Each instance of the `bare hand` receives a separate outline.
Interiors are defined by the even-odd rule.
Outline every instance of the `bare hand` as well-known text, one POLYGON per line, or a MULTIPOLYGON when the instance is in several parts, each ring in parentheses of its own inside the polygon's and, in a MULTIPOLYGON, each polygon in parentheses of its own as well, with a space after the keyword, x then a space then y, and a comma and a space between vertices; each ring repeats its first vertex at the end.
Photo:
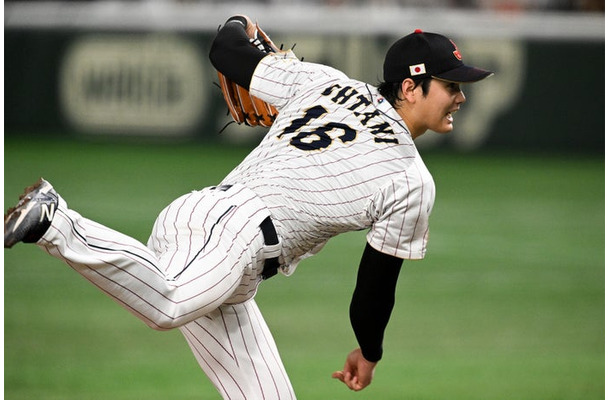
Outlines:
POLYGON ((358 348, 349 353, 347 357, 346 362, 342 371, 337 371, 332 374, 332 377, 341 381, 352 390, 357 391, 362 390, 370 384, 373 378, 376 362, 370 362, 364 358, 360 349, 358 348))

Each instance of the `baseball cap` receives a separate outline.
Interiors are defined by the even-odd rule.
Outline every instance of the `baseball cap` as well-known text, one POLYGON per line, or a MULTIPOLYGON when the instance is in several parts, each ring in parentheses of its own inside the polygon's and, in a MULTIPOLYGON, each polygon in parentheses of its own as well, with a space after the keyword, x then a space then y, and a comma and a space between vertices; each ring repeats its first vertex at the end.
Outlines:
POLYGON ((476 82, 490 76, 494 72, 466 65, 462 62, 462 56, 456 44, 445 36, 416 29, 414 32, 396 41, 387 51, 383 67, 384 81, 389 82, 400 82, 409 77, 414 79, 431 77, 442 80, 460 83, 476 82))

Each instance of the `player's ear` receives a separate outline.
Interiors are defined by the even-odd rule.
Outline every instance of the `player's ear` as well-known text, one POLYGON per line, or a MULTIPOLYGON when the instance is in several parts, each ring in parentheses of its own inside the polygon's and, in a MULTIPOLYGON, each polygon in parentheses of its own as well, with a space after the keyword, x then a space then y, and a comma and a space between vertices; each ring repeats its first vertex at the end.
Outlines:
POLYGON ((416 88, 416 85, 412 78, 408 78, 404 80, 403 80, 401 88, 401 94, 403 99, 411 103, 415 100, 414 92, 416 88))

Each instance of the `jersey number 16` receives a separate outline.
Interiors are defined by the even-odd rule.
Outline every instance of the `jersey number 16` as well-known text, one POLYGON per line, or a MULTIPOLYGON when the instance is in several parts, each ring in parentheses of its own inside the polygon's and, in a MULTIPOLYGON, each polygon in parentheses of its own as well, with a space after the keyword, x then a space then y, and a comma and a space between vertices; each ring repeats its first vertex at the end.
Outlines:
POLYGON ((320 104, 311 108, 307 109, 305 115, 301 118, 296 119, 277 136, 280 138, 287 134, 298 133, 290 140, 290 144, 301 150, 307 151, 324 149, 330 146, 333 140, 328 133, 333 130, 342 130, 343 134, 337 138, 344 143, 349 142, 354 140, 356 136, 356 131, 352 128, 345 124, 336 122, 329 122, 310 131, 305 130, 306 126, 313 120, 317 119, 325 115, 328 111, 320 104))

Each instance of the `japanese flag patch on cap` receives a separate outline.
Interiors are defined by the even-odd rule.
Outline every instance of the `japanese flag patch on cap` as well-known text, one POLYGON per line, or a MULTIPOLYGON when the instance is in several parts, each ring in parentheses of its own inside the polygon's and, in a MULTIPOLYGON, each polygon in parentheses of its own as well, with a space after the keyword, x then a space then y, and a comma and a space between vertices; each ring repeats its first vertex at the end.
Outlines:
POLYGON ((426 70, 424 62, 419 64, 409 66, 411 76, 426 74, 426 70))

